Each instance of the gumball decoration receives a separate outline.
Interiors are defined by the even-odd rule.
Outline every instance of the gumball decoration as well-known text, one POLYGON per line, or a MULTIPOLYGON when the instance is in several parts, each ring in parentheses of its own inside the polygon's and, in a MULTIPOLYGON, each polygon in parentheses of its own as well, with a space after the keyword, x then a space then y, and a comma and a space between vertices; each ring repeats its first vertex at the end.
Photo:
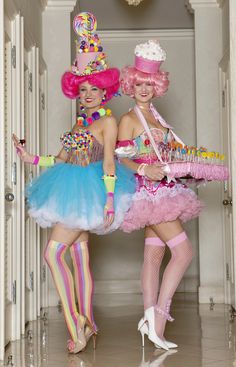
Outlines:
POLYGON ((76 33, 77 33, 79 37, 84 38, 88 38, 92 35, 90 34, 94 34, 97 28, 97 21, 95 17, 92 13, 87 12, 83 12, 75 16, 73 23, 73 28, 75 32, 76 33))

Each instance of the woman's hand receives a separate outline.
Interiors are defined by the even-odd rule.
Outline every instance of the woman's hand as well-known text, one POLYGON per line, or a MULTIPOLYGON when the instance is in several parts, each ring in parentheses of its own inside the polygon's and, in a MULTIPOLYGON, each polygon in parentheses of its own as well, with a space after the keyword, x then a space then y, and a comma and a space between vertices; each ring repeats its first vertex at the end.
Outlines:
POLYGON ((23 162, 28 163, 29 163, 33 164, 35 157, 35 156, 27 152, 24 147, 21 143, 20 141, 14 133, 12 136, 13 143, 16 148, 16 150, 17 154, 23 162))
POLYGON ((166 174, 163 169, 161 165, 155 164, 151 165, 147 165, 144 170, 145 174, 146 177, 154 181, 161 181, 164 177, 166 174))
POLYGON ((105 228, 107 228, 113 223, 115 215, 114 204, 114 197, 110 195, 107 195, 107 198, 106 203, 104 209, 104 222, 105 228))

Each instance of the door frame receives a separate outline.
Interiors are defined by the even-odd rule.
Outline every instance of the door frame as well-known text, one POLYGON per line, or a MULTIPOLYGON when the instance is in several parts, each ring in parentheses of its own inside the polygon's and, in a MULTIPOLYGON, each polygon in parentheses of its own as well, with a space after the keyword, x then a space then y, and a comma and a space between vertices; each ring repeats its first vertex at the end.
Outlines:
MULTIPOLYGON (((230 100, 230 109, 231 131, 231 149, 232 165, 231 169, 232 185, 232 205, 233 227, 234 251, 234 262, 236 265, 236 147, 235 143, 236 139, 236 36, 235 38, 236 30, 236 4, 235 0, 229 0, 229 7, 230 27, 229 31, 230 39, 230 100)), ((233 275, 236 277, 236 274, 233 275)))
MULTIPOLYGON (((226 108, 224 101, 227 101, 228 105, 228 129, 230 132, 231 128, 230 111, 231 107, 230 88, 231 83, 230 76, 230 54, 228 49, 224 55, 219 64, 219 92, 220 110, 221 132, 221 136, 223 140, 223 129, 222 131, 224 125, 223 120, 223 109, 226 108), (226 97, 225 95, 225 91, 226 73, 229 73, 229 87, 228 92, 226 97)), ((223 268, 224 274, 224 304, 230 304, 235 307, 236 298, 235 271, 235 260, 230 258, 231 251, 227 248, 228 244, 226 242, 225 232, 227 229, 223 226, 222 240, 224 248, 223 268), (234 285, 231 289, 230 280, 234 278, 234 285), (234 295, 232 298, 231 290, 233 290, 234 295), (229 264, 231 261, 231 267, 229 264)), ((232 159, 231 154, 229 158, 230 160, 229 166, 232 170, 232 159)), ((235 253, 233 238, 233 230, 232 232, 232 239, 233 253, 235 253)), ((224 223, 225 210, 223 208, 222 214, 224 223)), ((225 198, 225 192, 222 192, 222 202, 225 198)), ((230 138, 229 144, 231 144, 230 148, 232 152, 232 143, 230 138)), ((233 221, 233 212, 232 214, 232 223, 233 221)), ((231 189, 233 183, 231 181, 231 189)), ((231 191, 230 196, 233 195, 231 191)))
MULTIPOLYGON (((0 137, 3 138, 5 134, 4 123, 5 116, 4 115, 5 98, 4 87, 4 60, 5 38, 4 15, 4 0, 0 0, 0 137)), ((5 311, 5 250, 5 220, 0 220, 0 325, 4 325, 5 311)), ((4 159, 5 153, 4 144, 0 144, 0 173, 1 171, 0 180, 0 218, 5 218, 5 164, 4 159)), ((4 360, 5 338, 5 328, 1 326, 0 329, 0 360, 4 360)))

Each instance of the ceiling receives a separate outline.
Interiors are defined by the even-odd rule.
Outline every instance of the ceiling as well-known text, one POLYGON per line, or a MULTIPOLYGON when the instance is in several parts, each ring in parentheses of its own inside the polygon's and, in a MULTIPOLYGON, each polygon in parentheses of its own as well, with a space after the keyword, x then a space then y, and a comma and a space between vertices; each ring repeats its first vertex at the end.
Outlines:
POLYGON ((98 29, 102 30, 133 29, 172 29, 185 28, 189 29, 194 27, 193 20, 193 16, 188 11, 185 6, 185 0, 143 0, 139 6, 129 6, 126 0, 78 0, 76 10, 78 11, 90 11, 95 15, 98 21, 98 29))

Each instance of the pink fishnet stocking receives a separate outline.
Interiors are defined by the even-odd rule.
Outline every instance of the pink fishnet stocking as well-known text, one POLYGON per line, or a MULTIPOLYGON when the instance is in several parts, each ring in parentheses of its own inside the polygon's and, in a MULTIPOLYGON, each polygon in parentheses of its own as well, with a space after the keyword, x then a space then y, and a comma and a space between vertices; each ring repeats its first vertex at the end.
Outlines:
POLYGON ((144 260, 141 275, 141 285, 143 294, 144 310, 152 306, 156 305, 157 301, 157 297, 159 285, 159 273, 161 265, 165 251, 165 244, 161 245, 156 245, 146 244, 144 251, 144 260))
POLYGON ((163 314, 163 311, 169 314, 171 300, 181 280, 191 261, 193 256, 193 252, 191 244, 187 237, 182 241, 174 244, 174 246, 171 245, 171 242, 181 237, 177 236, 166 244, 170 247, 171 253, 171 258, 164 272, 161 286, 156 309, 155 326, 156 332, 159 337, 162 338, 164 337, 164 333, 166 322, 166 318, 163 314))

